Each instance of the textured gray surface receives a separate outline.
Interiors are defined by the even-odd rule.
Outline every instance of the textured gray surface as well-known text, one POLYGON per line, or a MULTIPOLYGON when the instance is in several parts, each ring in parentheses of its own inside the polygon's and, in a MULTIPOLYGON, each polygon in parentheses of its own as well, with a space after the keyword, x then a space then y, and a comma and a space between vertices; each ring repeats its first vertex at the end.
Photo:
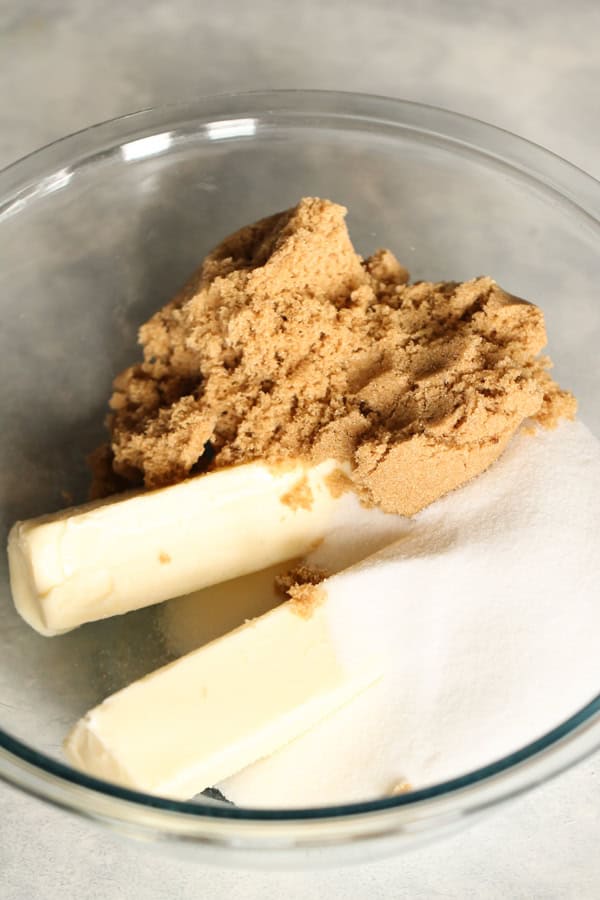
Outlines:
MULTIPOLYGON (((146 106, 219 91, 279 87, 304 87, 355 90, 394 95, 441 105, 494 122, 553 149, 598 177, 600 173, 600 52, 600 5, 594 0, 572 0, 568 8, 554 0, 493 0, 419 0, 410 4, 379 0, 368 3, 303 0, 292 14, 281 0, 259 0, 255 3, 140 0, 118 3, 114 0, 0 0, 0 165, 4 165, 44 143, 99 120, 146 106)), ((0 785, 0 895, 8 900, 33 897, 148 898, 236 897, 465 898, 597 898, 600 894, 600 858, 597 848, 600 825, 600 783, 597 757, 454 838, 404 857, 347 870, 279 875, 227 872, 158 857, 0 785)))

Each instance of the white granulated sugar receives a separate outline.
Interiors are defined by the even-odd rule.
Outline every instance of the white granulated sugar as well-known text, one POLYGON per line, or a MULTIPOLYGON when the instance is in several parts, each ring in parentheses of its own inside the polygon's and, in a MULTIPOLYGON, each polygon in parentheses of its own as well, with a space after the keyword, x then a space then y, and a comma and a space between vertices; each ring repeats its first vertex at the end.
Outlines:
MULTIPOLYGON (((501 459, 485 475, 437 502, 412 519, 392 524, 379 517, 376 538, 367 553, 393 539, 393 544, 325 582, 335 632, 344 645, 357 639, 375 643, 387 664, 382 680, 307 734, 218 786, 237 805, 292 807, 342 803, 388 795, 399 781, 420 787, 469 772, 527 744, 575 712, 600 691, 600 554, 596 551, 600 524, 600 444, 582 423, 563 423, 557 430, 517 436, 501 459)), ((352 522, 345 516, 337 541, 329 541, 314 556, 336 568, 364 555, 365 511, 352 539, 352 522)))

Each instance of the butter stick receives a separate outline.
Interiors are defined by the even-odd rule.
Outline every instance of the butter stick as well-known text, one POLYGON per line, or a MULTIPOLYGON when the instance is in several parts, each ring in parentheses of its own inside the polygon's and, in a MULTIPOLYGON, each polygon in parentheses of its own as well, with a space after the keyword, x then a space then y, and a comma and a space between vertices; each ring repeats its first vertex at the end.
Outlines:
POLYGON ((19 613, 34 629, 47 636, 68 631, 84 623, 135 610, 305 554, 325 534, 336 504, 326 480, 338 466, 334 461, 326 461, 311 468, 299 463, 277 468, 254 462, 203 475, 154 491, 130 493, 15 524, 9 533, 8 553, 13 600, 19 613))
POLYGON ((378 678, 379 668, 354 641, 347 639, 343 610, 332 609, 326 599, 307 617, 299 615, 292 600, 156 671, 106 699, 78 722, 64 743, 68 761, 89 774, 139 791, 181 799, 189 798, 269 754, 310 729, 378 678))

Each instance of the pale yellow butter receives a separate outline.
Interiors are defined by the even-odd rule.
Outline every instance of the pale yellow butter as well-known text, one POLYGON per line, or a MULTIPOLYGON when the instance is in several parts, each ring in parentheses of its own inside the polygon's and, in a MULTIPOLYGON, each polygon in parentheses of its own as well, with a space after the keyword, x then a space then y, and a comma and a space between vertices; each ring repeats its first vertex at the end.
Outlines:
POLYGON ((304 733, 373 682, 381 674, 377 665, 342 639, 344 628, 338 629, 326 600, 306 619, 298 615, 290 601, 151 674, 111 696, 81 719, 65 741, 65 751, 72 764, 92 775, 153 794, 186 799, 237 772, 304 733))
POLYGON ((8 550, 12 593, 16 609, 33 628, 45 635, 59 634, 83 624, 153 604, 305 554, 326 533, 337 502, 327 485, 327 478, 339 465, 329 460, 313 467, 297 463, 276 469, 261 463, 250 463, 204 475, 158 490, 125 494, 14 525, 9 535, 8 550), (302 504, 293 502, 299 485, 302 504))

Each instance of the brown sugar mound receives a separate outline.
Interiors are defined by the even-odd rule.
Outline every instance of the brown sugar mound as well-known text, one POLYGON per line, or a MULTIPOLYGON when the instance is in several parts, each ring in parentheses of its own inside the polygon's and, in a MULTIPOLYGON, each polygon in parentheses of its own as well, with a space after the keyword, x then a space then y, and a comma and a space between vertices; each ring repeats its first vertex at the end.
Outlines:
POLYGON ((364 261, 354 251, 344 222, 345 208, 327 201, 308 198, 290 210, 265 219, 228 237, 210 254, 185 288, 139 330, 145 358, 115 378, 109 421, 111 444, 95 454, 95 496, 140 483, 151 489, 173 483, 195 473, 258 459, 274 461, 296 457, 316 461, 329 457, 351 462, 353 485, 365 501, 408 516, 484 470, 498 457, 525 418, 550 427, 562 416, 573 416, 576 402, 549 377, 550 360, 538 355, 547 341, 542 313, 537 307, 504 292, 491 278, 483 277, 464 283, 408 283, 408 274, 389 251, 383 249, 364 261))

